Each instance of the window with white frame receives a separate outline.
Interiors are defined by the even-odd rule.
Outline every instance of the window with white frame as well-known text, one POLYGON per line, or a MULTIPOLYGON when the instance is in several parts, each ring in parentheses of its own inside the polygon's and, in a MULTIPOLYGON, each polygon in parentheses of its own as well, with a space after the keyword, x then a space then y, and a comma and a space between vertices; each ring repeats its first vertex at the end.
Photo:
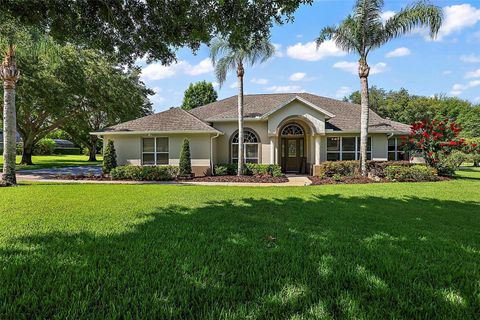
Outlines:
POLYGON ((167 137, 158 137, 156 138, 142 138, 142 165, 169 165, 169 141, 167 137))
POLYGON ((396 138, 390 138, 388 141, 388 160, 391 161, 396 161, 407 160, 410 158, 409 157, 408 153, 404 152, 403 148, 403 144, 406 140, 399 138, 394 137, 396 138))
MULTIPOLYGON (((259 148, 260 140, 256 134, 256 133, 248 129, 244 129, 244 150, 243 154, 245 163, 259 163, 259 148)), ((231 143, 231 155, 232 163, 238 162, 238 150, 239 142, 238 131, 232 136, 231 143)))
MULTIPOLYGON (((360 137, 327 137, 327 161, 350 160, 360 160, 360 137)), ((372 156, 371 145, 371 137, 368 137, 367 144, 367 159, 371 160, 372 156)))

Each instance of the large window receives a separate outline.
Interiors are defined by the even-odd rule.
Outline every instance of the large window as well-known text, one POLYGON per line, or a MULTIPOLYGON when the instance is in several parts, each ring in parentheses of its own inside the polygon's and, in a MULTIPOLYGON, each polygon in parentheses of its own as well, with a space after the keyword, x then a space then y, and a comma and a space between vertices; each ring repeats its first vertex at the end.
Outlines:
MULTIPOLYGON (((245 163, 259 163, 259 147, 260 141, 256 133, 248 129, 244 129, 244 152, 243 154, 245 163)), ((238 150, 239 142, 238 131, 232 136, 231 143, 231 155, 232 163, 238 162, 238 150)))
POLYGON ((156 138, 143 138, 142 143, 142 165, 169 165, 169 142, 167 137, 158 137, 156 138))
POLYGON ((405 140, 398 138, 390 138, 388 141, 388 159, 389 161, 393 161, 408 160, 409 158, 408 153, 403 152, 403 143, 405 140))
MULTIPOLYGON (((327 137, 327 161, 350 160, 360 160, 360 137, 327 137)), ((368 137, 367 146, 367 159, 371 160, 372 157, 371 152, 371 137, 368 137)))

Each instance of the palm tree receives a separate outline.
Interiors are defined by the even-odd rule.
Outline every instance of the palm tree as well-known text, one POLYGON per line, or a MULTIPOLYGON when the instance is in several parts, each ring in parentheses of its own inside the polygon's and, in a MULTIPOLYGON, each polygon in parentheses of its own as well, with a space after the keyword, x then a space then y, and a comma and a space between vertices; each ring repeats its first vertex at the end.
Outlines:
POLYGON ((16 153, 16 115, 15 94, 16 84, 19 78, 20 73, 16 64, 14 38, 11 31, 11 24, 6 25, 6 24, 1 26, 1 30, 8 30, 7 35, 7 48, 4 61, 0 66, 0 78, 3 82, 4 93, 3 114, 3 140, 4 144, 3 157, 4 161, 3 166, 2 183, 8 185, 15 185, 16 183, 15 167, 16 153))
POLYGON ((367 145, 369 110, 369 97, 368 78, 370 70, 366 59, 371 50, 379 47, 391 40, 406 34, 419 27, 429 27, 430 37, 434 38, 438 32, 443 19, 442 11, 439 7, 431 5, 424 1, 406 7, 384 22, 382 22, 381 16, 384 0, 357 0, 352 13, 338 26, 325 27, 316 40, 317 48, 325 41, 332 39, 339 48, 350 53, 356 53, 360 56, 358 71, 361 84, 361 129, 360 158, 362 175, 367 175, 366 161, 367 155, 367 145))
POLYGON ((242 48, 235 48, 231 46, 227 40, 220 38, 215 38, 211 44, 210 56, 215 67, 215 71, 216 77, 221 87, 226 79, 228 71, 236 71, 237 76, 238 98, 238 137, 239 141, 238 150, 238 160, 237 175, 242 175, 243 169, 244 146, 243 121, 243 88, 244 66, 245 63, 252 65, 258 62, 263 62, 272 57, 275 52, 274 46, 266 38, 262 41, 251 41, 242 48))

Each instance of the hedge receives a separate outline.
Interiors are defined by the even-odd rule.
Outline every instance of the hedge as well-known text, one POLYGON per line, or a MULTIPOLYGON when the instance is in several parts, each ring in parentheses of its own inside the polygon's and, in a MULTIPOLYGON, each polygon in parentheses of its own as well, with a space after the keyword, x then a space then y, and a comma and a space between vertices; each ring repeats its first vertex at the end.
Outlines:
MULTIPOLYGON (((283 175, 281 170, 281 166, 277 165, 266 164, 262 164, 246 163, 244 166, 244 175, 269 175, 275 177, 279 177, 283 175)), ((237 164, 218 164, 214 166, 214 174, 219 176, 226 175, 237 175, 237 164)))
POLYGON ((126 180, 149 181, 168 181, 173 180, 177 177, 178 173, 178 167, 174 166, 119 166, 110 170, 110 177, 114 180, 126 180))
POLYGON ((424 165, 415 165, 411 166, 389 166, 384 169, 385 176, 388 180, 397 181, 433 181, 437 180, 437 173, 435 169, 428 167, 424 165))
MULTIPOLYGON (((360 174, 360 165, 359 161, 350 160, 348 161, 330 161, 324 162, 319 165, 318 174, 321 177, 346 176, 354 176, 360 174)), ((384 178, 385 176, 384 172, 385 168, 392 166, 405 166, 409 167, 415 165, 407 161, 367 161, 367 169, 370 174, 377 177, 384 178)))

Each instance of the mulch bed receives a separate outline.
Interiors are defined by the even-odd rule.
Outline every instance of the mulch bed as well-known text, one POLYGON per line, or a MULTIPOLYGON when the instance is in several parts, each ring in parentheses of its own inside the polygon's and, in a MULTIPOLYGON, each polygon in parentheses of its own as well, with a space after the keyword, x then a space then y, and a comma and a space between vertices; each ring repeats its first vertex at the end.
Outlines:
POLYGON ((52 178, 60 180, 83 180, 102 181, 109 181, 113 180, 109 177, 104 176, 100 175, 83 175, 65 174, 58 174, 60 175, 56 175, 52 178))
POLYGON ((280 177, 273 177, 269 175, 260 175, 256 176, 213 176, 197 177, 188 181, 199 182, 225 182, 236 183, 234 182, 241 183, 284 183, 288 182, 288 178, 284 176, 280 177))

